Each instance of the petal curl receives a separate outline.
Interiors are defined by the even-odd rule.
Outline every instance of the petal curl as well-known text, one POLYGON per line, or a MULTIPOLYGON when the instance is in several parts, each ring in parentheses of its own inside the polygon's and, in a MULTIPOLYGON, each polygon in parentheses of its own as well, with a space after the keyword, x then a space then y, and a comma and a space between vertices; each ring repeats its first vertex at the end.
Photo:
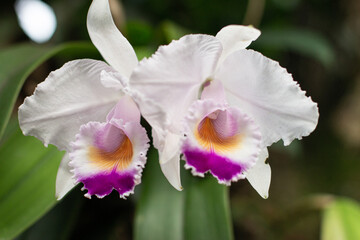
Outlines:
POLYGON ((179 191, 182 191, 183 189, 182 184, 181 186, 180 171, 180 155, 178 154, 171 159, 164 163, 160 163, 160 166, 163 173, 169 182, 173 187, 179 191))
POLYGON ((88 32, 93 43, 107 62, 127 78, 129 78, 134 68, 138 62, 135 52, 128 40, 122 35, 115 25, 110 11, 109 0, 93 0, 88 12, 87 23, 88 32))
POLYGON ((264 148, 260 153, 260 154, 256 163, 254 167, 253 167, 246 173, 246 177, 249 182, 252 186, 259 194, 259 195, 265 199, 267 199, 269 195, 269 190, 271 179, 271 169, 269 164, 265 162, 268 157, 268 153, 267 148, 264 148))
POLYGON ((59 69, 51 73, 46 80, 38 85, 33 95, 26 98, 24 102, 19 108, 19 122, 24 135, 29 135, 34 136, 41 140, 45 145, 52 144, 56 146, 61 150, 70 150, 69 143, 75 139, 75 136, 81 125, 91 121, 105 121, 106 116, 122 95, 117 91, 109 88, 105 88, 100 81, 100 74, 102 70, 112 72, 116 71, 103 62, 94 60, 87 59, 85 60, 77 60, 69 62, 59 69))
POLYGON ((261 32, 257 29, 251 26, 233 25, 228 25, 220 30, 217 34, 215 38, 219 39, 223 47, 223 52, 219 61, 220 65, 226 58, 228 56, 235 51, 247 48, 251 43, 251 42, 256 40, 260 36, 261 32))
POLYGON ((198 98, 200 87, 213 73, 217 62, 222 50, 220 42, 215 38, 211 36, 198 34, 200 35, 187 35, 178 40, 173 42, 166 46, 161 46, 151 58, 142 60, 135 69, 130 79, 130 88, 138 92, 138 104, 143 115, 150 125, 156 125, 164 128, 164 124, 156 122, 158 118, 154 119, 150 116, 163 114, 172 126, 172 131, 178 131, 180 127, 180 123, 185 115, 191 103, 198 98), (152 107, 147 103, 150 99, 156 103, 159 107, 152 111, 152 107), (155 111, 161 111, 160 113, 155 111))
POLYGON ((161 139, 157 148, 158 149, 160 166, 163 173, 171 185, 176 189, 180 191, 183 189, 181 185, 180 174, 180 165, 181 143, 181 136, 178 134, 174 134, 170 132, 166 131, 165 133, 165 137, 161 139))
POLYGON ((160 167, 164 175, 172 186, 179 191, 183 190, 180 177, 180 165, 181 143, 181 136, 178 134, 174 134, 168 131, 165 131, 158 127, 153 127, 152 130, 153 144, 156 149, 158 149, 160 167))
POLYGON ((319 115, 318 111, 317 104, 312 101, 310 97, 306 97, 305 93, 293 79, 291 75, 275 61, 265 57, 259 53, 251 50, 240 50, 230 55, 223 63, 216 74, 215 78, 223 83, 227 99, 230 105, 241 107, 246 113, 253 117, 260 128, 263 140, 263 146, 266 147, 281 139, 284 141, 284 145, 289 145, 293 139, 299 139, 310 134, 315 128, 317 124, 319 115))
POLYGON ((113 189, 118 191, 121 198, 125 198, 133 193, 135 186, 141 182, 141 176, 142 170, 146 162, 146 153, 149 146, 145 129, 138 123, 134 122, 129 122, 125 123, 121 120, 113 119, 109 122, 105 123, 91 122, 85 125, 80 128, 80 133, 76 136, 76 140, 73 144, 73 150, 69 155, 71 160, 70 165, 73 169, 76 181, 84 183, 84 188, 89 191, 84 195, 89 198, 94 195, 101 198, 111 193, 113 189))
POLYGON ((67 193, 77 185, 77 181, 73 178, 73 173, 71 173, 71 169, 69 165, 70 159, 67 153, 66 153, 63 158, 61 162, 57 173, 56 182, 56 191, 55 195, 57 199, 58 200, 62 199, 67 193))
POLYGON ((211 100, 199 100, 192 105, 191 112, 187 119, 188 129, 183 146, 184 157, 186 162, 185 167, 192 170, 193 175, 203 176, 209 171, 222 183, 229 185, 231 181, 235 181, 245 178, 244 173, 256 163, 260 150, 261 137, 259 129, 255 123, 245 114, 241 112, 238 108, 233 108, 221 104, 217 104, 211 100))
POLYGON ((124 86, 125 87, 128 80, 118 72, 106 72, 104 69, 101 73, 101 82, 105 88, 112 88, 119 91, 124 90, 124 86))

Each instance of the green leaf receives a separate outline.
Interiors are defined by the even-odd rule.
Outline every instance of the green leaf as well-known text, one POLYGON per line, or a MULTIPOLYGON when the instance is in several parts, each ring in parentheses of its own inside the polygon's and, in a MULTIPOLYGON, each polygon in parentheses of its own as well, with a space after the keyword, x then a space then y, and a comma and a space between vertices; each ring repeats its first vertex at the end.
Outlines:
POLYGON ((15 239, 18 240, 31 240, 42 239, 61 240, 65 240, 70 239, 72 233, 80 217, 80 213, 85 199, 81 191, 72 191, 69 195, 60 202, 31 227, 24 232, 15 239))
POLYGON ((144 171, 142 182, 142 189, 135 216, 135 227, 134 235, 136 240, 151 239, 161 240, 164 239, 173 239, 178 240, 185 239, 189 240, 196 239, 204 239, 209 240, 214 239, 233 239, 232 227, 227 187, 219 184, 213 177, 207 177, 203 179, 194 177, 187 171, 183 174, 182 179, 184 190, 180 193, 172 187, 167 181, 161 172, 156 151, 152 149, 148 155, 148 162, 144 171))
POLYGON ((94 51, 94 47, 92 44, 83 42, 77 43, 68 43, 54 47, 52 46, 46 46, 31 44, 23 44, 15 46, 5 50, 1 50, 0 55, 0 138, 1 138, 8 122, 16 100, 19 92, 25 80, 38 66, 51 57, 59 53, 66 51, 80 51, 78 50, 94 51))
POLYGON ((194 177, 189 175, 190 178, 185 191, 186 197, 185 205, 186 207, 184 223, 185 221, 185 239, 233 239, 233 234, 228 195, 228 187, 218 184, 217 180, 211 176, 204 178, 205 179, 194 177))
POLYGON ((360 239, 360 204, 350 199, 343 198, 339 198, 331 204, 324 210, 323 214, 321 240, 345 240, 360 239))
POLYGON ((159 167, 157 151, 151 148, 148 153, 148 159, 142 179, 140 199, 136 207, 134 235, 136 240, 153 240, 160 240, 164 239, 179 240, 183 239, 183 222, 184 202, 183 193, 176 190, 169 184, 163 175, 159 167))
POLYGON ((155 51, 157 49, 155 49, 151 47, 134 47, 134 49, 139 60, 141 60, 146 57, 147 58, 151 56, 155 51))
POLYGON ((55 203, 55 178, 58 167, 63 154, 54 147, 45 148, 41 142, 32 137, 24 137, 18 127, 14 132, 0 147, 0 220, 0 239, 11 239, 17 235, 29 226, 51 208, 55 203))
POLYGON ((153 37, 153 30, 151 26, 147 22, 136 20, 138 21, 133 20, 132 21, 128 21, 126 24, 126 28, 127 38, 130 43, 134 46, 141 46, 148 45, 151 41, 153 37))
POLYGON ((294 9, 299 6, 299 5, 301 2, 301 0, 289 0, 285 1, 281 0, 272 0, 273 3, 277 5, 277 7, 279 7, 285 10, 290 11, 294 9))
POLYGON ((169 43, 173 40, 176 40, 182 37, 187 34, 190 34, 190 31, 175 23, 170 21, 165 21, 161 24, 161 28, 162 30, 166 41, 169 43))
POLYGON ((329 67, 334 63, 335 59, 335 53, 333 48, 331 44, 323 36, 318 33, 309 30, 295 29, 280 29, 278 30, 263 30, 262 34, 258 40, 254 42, 254 46, 260 46, 267 49, 284 50, 290 50, 298 53, 303 55, 311 57, 321 62, 324 66, 329 67))

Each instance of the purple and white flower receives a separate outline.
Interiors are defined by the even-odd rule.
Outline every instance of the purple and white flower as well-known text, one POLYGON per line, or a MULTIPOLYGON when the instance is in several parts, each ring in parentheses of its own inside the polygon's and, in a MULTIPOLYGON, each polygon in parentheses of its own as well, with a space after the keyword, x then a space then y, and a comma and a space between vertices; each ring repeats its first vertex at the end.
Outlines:
POLYGON ((252 27, 231 25, 223 28, 216 36, 199 34, 186 36, 165 46, 161 46, 151 58, 142 60, 134 70, 130 78, 129 85, 144 117, 153 128, 154 145, 159 151, 160 163, 163 172, 169 181, 176 189, 181 190, 179 161, 181 152, 186 163, 185 167, 190 169, 194 175, 204 176, 204 173, 209 172, 217 178, 219 182, 228 185, 233 181, 246 178, 254 188, 262 197, 267 198, 271 175, 270 165, 265 162, 268 156, 267 147, 282 139, 285 145, 310 134, 316 127, 319 115, 317 105, 300 88, 289 73, 276 62, 255 51, 245 49, 260 36, 260 31, 252 27))
POLYGON ((146 161, 146 153, 149 146, 145 129, 140 124, 140 112, 134 101, 126 92, 129 77, 138 63, 136 55, 131 45, 115 27, 111 14, 108 0, 94 0, 89 10, 87 20, 88 31, 92 41, 109 65, 101 61, 86 59, 71 61, 49 75, 46 80, 38 85, 33 95, 27 98, 19 110, 19 118, 20 126, 24 134, 34 136, 41 140, 45 145, 52 144, 66 151, 59 168, 56 181, 56 197, 60 199, 77 184, 81 182, 87 190, 86 197, 94 195, 101 198, 111 193, 114 188, 124 198, 133 192, 135 186, 140 183, 142 170, 146 161))

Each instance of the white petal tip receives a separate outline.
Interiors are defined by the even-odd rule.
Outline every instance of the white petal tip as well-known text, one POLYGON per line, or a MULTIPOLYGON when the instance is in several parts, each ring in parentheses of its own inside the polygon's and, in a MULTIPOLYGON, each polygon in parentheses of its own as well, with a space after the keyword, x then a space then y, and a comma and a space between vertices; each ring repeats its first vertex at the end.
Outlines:
POLYGON ((271 168, 269 164, 265 162, 268 156, 268 152, 266 148, 264 148, 260 153, 259 158, 255 166, 248 171, 246 177, 249 182, 256 191, 262 198, 267 199, 269 195, 269 191, 271 180, 271 168))
POLYGON ((87 198, 90 199, 91 199, 91 195, 87 193, 83 195, 87 198))
POLYGON ((57 194, 55 194, 55 198, 58 202, 59 201, 64 197, 57 194))

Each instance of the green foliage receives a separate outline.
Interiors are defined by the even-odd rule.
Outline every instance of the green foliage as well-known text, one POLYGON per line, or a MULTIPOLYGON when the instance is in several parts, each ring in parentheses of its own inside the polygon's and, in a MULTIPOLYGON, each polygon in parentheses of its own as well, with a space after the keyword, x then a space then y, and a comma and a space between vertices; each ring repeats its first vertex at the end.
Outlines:
POLYGON ((323 217, 321 240, 353 240, 360 239, 360 205, 353 200, 344 198, 339 198, 331 204, 324 210, 323 217))
POLYGON ((213 177, 201 179, 194 178, 187 171, 182 177, 184 190, 181 192, 176 191, 167 181, 161 172, 158 162, 158 157, 155 150, 152 149, 148 155, 148 162, 144 171, 142 182, 142 192, 136 209, 134 234, 136 240, 151 239, 161 240, 164 239, 205 239, 209 240, 214 239, 233 239, 232 227, 230 215, 230 211, 227 188, 223 185, 219 185, 213 177))
POLYGON ((159 167, 157 151, 152 148, 148 153, 148 159, 142 179, 140 198, 137 205, 135 216, 135 223, 134 234, 136 240, 151 239, 157 240, 166 239, 181 240, 182 236, 184 204, 183 203, 183 192, 176 191, 167 181, 161 172, 159 167))
POLYGON ((139 46, 148 44, 152 39, 153 37, 153 30, 151 26, 145 22, 141 21, 128 21, 126 25, 127 38, 130 43, 134 46, 139 46))
POLYGON ((272 1, 276 6, 282 8, 280 9, 289 10, 295 9, 298 6, 301 1, 302 0, 289 0, 285 1, 279 0, 272 0, 272 1))
POLYGON ((165 39, 169 44, 172 40, 176 40, 187 34, 188 34, 192 33, 188 30, 180 26, 173 22, 169 21, 165 21, 161 24, 161 28, 164 34, 165 39))
POLYGON ((72 232, 76 226, 76 223, 80 216, 80 212, 82 208, 83 204, 85 200, 81 191, 72 191, 67 197, 60 202, 30 228, 24 232, 15 239, 20 240, 39 240, 43 239, 56 240, 66 240, 70 238, 72 232))
POLYGON ((184 227, 185 239, 202 239, 207 240, 214 239, 233 239, 232 221, 231 220, 228 192, 228 187, 219 184, 215 178, 211 176, 209 176, 203 179, 194 177, 188 173, 188 181, 184 189, 185 196, 184 227))
POLYGON ((289 50, 305 56, 311 57, 321 62, 324 66, 329 67, 334 63, 335 57, 335 53, 333 48, 329 42, 321 35, 312 31, 292 28, 290 29, 268 30, 263 30, 262 34, 258 40, 254 42, 254 46, 259 46, 262 48, 270 50, 289 50))
POLYGON ((35 138, 22 136, 23 135, 18 127, 0 147, 0 214, 1 218, 0 225, 0 239, 10 239, 14 237, 34 222, 51 208, 55 203, 55 178, 58 167, 63 154, 54 147, 44 148, 43 144, 35 138))
POLYGON ((141 60, 145 57, 150 57, 155 51, 156 50, 151 47, 149 47, 143 46, 145 47, 134 47, 134 49, 139 60, 141 60))

